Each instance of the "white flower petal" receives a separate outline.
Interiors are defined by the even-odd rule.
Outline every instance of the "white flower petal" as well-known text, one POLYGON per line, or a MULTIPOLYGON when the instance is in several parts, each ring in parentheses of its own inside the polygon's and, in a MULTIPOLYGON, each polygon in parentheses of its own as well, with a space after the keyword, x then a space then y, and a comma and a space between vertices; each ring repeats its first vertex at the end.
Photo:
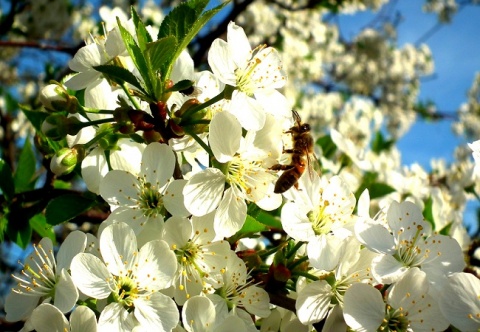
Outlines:
POLYGON ((212 119, 209 128, 209 142, 213 153, 218 162, 223 163, 230 161, 235 153, 237 152, 240 146, 240 142, 242 137, 242 129, 239 122, 237 120, 233 115, 227 112, 219 112, 212 119))
POLYGON ((273 89, 267 89, 257 90, 255 93, 255 98, 265 111, 277 117, 281 117, 288 118, 291 114, 291 106, 287 99, 283 94, 276 90, 272 88, 273 89))
POLYGON ((208 168, 193 175, 188 181, 184 188, 183 192, 186 208, 193 216, 202 216, 214 210, 220 202, 225 185, 225 176, 219 169, 213 168, 208 168))
POLYGON ((214 226, 216 234, 221 237, 227 237, 231 236, 241 229, 245 221, 247 213, 247 207, 245 201, 239 197, 234 192, 233 186, 225 190, 224 196, 217 209, 214 221, 214 226))
POLYGON ((339 263, 341 256, 343 253, 343 246, 344 240, 332 235, 322 235, 314 238, 309 241, 307 245, 307 252, 310 259, 310 264, 314 267, 320 270, 324 270, 329 271, 333 270, 339 263))
POLYGON ((243 291, 245 296, 242 300, 242 303, 245 309, 250 313, 263 318, 270 316, 269 301, 270 301, 268 293, 263 289, 256 286, 250 286, 243 291))
POLYGON ((70 312, 74 306, 79 296, 78 290, 68 271, 66 269, 62 269, 55 287, 55 293, 54 304, 58 309, 64 313, 70 312))
POLYGON ((431 225, 424 220, 422 213, 419 207, 412 202, 406 201, 399 203, 393 200, 387 212, 387 220, 393 234, 398 234, 399 240, 406 239, 413 239, 417 233, 420 226, 422 229, 422 236, 428 236, 431 232, 431 225))
POLYGON ((258 64, 253 71, 251 78, 256 84, 257 89, 262 90, 282 88, 285 84, 286 80, 286 72, 282 68, 282 63, 278 51, 272 47, 268 47, 259 51, 252 59, 252 61, 256 61, 258 64))
POLYGON ((72 313, 70 317, 71 332, 97 332, 97 322, 95 314, 92 310, 85 306, 78 306, 72 313))
POLYGON ((92 69, 82 72, 81 72, 73 76, 66 81, 65 84, 69 89, 77 91, 80 90, 84 89, 91 83, 101 79, 101 73, 92 69))
POLYGON ((477 295, 480 294, 480 280, 470 273, 456 273, 448 278, 449 281, 447 286, 442 289, 441 300, 439 303, 440 308, 443 314, 450 322, 454 326, 461 331, 470 332, 478 331, 480 328, 480 319, 479 315, 480 311, 480 302, 477 295))
POLYGON ((408 271, 408 267, 406 267, 400 262, 396 260, 393 256, 389 255, 382 255, 373 259, 372 264, 372 272, 376 280, 380 283, 386 284, 390 284, 396 282, 404 273, 408 271))
POLYGON ((183 194, 183 190, 186 184, 187 184, 187 180, 173 180, 168 186, 164 194, 163 198, 163 202, 165 207, 169 213, 175 216, 180 216, 186 217, 190 215, 190 212, 186 209, 185 204, 185 200, 183 194))
POLYGON ((216 313, 215 308, 213 304, 207 297, 199 296, 194 296, 186 301, 182 309, 182 321, 185 328, 188 332, 195 332, 212 331, 211 327, 214 326, 216 313))
POLYGON ((228 45, 224 40, 219 39, 215 39, 212 44, 208 53, 208 62, 211 69, 215 76, 222 82, 229 85, 236 86, 236 78, 234 73, 237 66, 234 62, 228 45))
POLYGON ((370 250, 379 253, 392 255, 396 249, 394 238, 392 234, 383 226, 379 224, 375 224, 363 219, 359 219, 355 225, 355 234, 358 240, 363 244, 370 250))
POLYGON ((6 298, 5 303, 6 320, 10 322, 16 322, 27 318, 32 312, 38 304, 40 297, 22 295, 12 291, 8 295, 6 298))
POLYGON ((238 120, 242 127, 248 130, 258 131, 263 128, 266 120, 266 115, 265 111, 262 106, 258 101, 242 92, 235 90, 232 95, 232 97, 228 111, 234 115, 238 120))
POLYGON ((355 283, 347 290, 344 296, 344 317, 345 321, 350 328, 356 331, 363 332, 376 332, 382 323, 384 318, 385 304, 379 291, 370 285, 361 283, 355 283))
POLYGON ((99 194, 100 190, 99 189, 101 181, 104 175, 108 173, 108 165, 104 154, 104 150, 98 147, 90 152, 85 158, 82 162, 81 171, 82 177, 88 189, 95 194, 99 194))
POLYGON ((174 275, 177 269, 177 260, 175 255, 166 242, 162 240, 157 240, 146 243, 140 250, 138 257, 139 266, 135 274, 138 284, 150 290, 160 290, 169 287, 172 283, 174 275))
POLYGON ((181 248, 185 246, 189 240, 192 235, 192 223, 186 218, 175 216, 171 216, 165 223, 162 239, 168 243, 169 247, 181 248))
POLYGON ((107 305, 102 311, 99 318, 98 323, 98 331, 103 332, 127 332, 132 331, 135 325, 133 317, 125 310, 121 304, 115 302, 107 305))
POLYGON ((31 320, 33 326, 37 332, 61 332, 69 330, 69 325, 67 319, 59 309, 52 305, 47 303, 39 305, 32 313, 31 320))
POLYGON ((135 234, 138 235, 142 233, 146 225, 152 223, 157 224, 157 228, 162 228, 163 224, 163 216, 159 214, 155 216, 151 216, 149 217, 145 216, 142 210, 133 208, 125 207, 120 206, 114 210, 104 222, 101 226, 101 233, 103 230, 102 225, 107 221, 110 223, 118 223, 122 222, 126 224, 131 227, 135 234))
POLYGON ((145 175, 145 181, 160 188, 162 188, 172 176, 173 174, 176 159, 173 151, 170 146, 155 142, 149 144, 145 149, 142 157, 141 172, 144 177, 145 175))
POLYGON ((238 66, 244 67, 249 59, 250 59, 252 54, 250 45, 247 37, 245 33, 243 28, 235 24, 234 22, 229 22, 227 29, 227 42, 230 49, 232 58, 237 65, 238 66))
MULTIPOLYGON (((116 102, 118 94, 117 93, 113 94, 111 85, 109 83, 106 79, 98 79, 87 86, 85 90, 84 97, 84 106, 87 107, 97 109, 112 110, 118 107, 116 102)), ((108 117, 105 115, 101 115, 97 115, 104 118, 108 117)))
POLYGON ((304 324, 310 324, 318 322, 325 318, 329 309, 332 296, 333 296, 331 287, 324 279, 319 281, 315 281, 306 285, 298 294, 297 300, 295 306, 299 320, 304 324))
POLYGON ((142 156, 143 152, 145 149, 145 145, 130 140, 130 139, 123 138, 118 141, 118 145, 121 149, 110 151, 110 164, 113 170, 121 170, 126 171, 134 175, 138 175, 140 171, 142 156))
POLYGON ((71 268, 72 278, 75 284, 81 292, 88 296, 98 299, 103 299, 108 297, 114 287, 113 283, 109 284, 107 280, 111 280, 111 275, 102 261, 97 257, 91 254, 85 253, 80 253, 72 259, 71 268))
POLYGON ((293 238, 298 241, 308 241, 312 239, 316 236, 311 224, 306 214, 309 210, 308 206, 303 208, 299 204, 288 202, 283 207, 281 213, 281 221, 284 229, 287 234, 293 238))
POLYGON ((426 239, 425 244, 424 251, 428 251, 428 257, 422 262, 422 271, 426 272, 430 281, 434 280, 436 278, 450 275, 454 273, 463 271, 465 266, 465 262, 462 250, 460 246, 456 240, 448 236, 440 235, 434 235, 426 239))
POLYGON ((104 60, 103 54, 104 50, 102 46, 96 43, 93 43, 80 48, 77 52, 73 58, 69 62, 69 66, 71 70, 78 72, 82 72, 92 68, 93 71, 93 66, 101 65, 104 60))
POLYGON ((414 331, 443 331, 448 327, 449 323, 442 315, 437 302, 429 294, 429 282, 425 273, 417 268, 410 268, 397 283, 395 283, 388 296, 388 303, 395 309, 400 308, 404 311, 406 316, 408 316, 410 324, 410 328, 414 331))
POLYGON ((100 184, 100 194, 109 204, 114 206, 135 207, 137 206, 138 188, 139 184, 137 179, 135 176, 128 172, 120 170, 112 170, 106 174, 100 184))
POLYGON ((127 275, 128 271, 133 270, 137 261, 137 250, 138 250, 136 237, 131 227, 124 223, 117 223, 106 227, 102 233, 100 240, 100 250, 108 270, 113 274, 119 276, 127 275))
POLYGON ((194 80, 194 63, 192 58, 188 52, 185 50, 181 52, 181 53, 177 59, 174 64, 171 73, 170 78, 175 84, 181 80, 194 80))
POLYGON ((63 243, 60 247, 58 252, 56 256, 56 267, 58 272, 64 269, 68 270, 70 268, 70 264, 74 256, 81 252, 85 250, 87 242, 87 237, 85 233, 81 231, 72 231, 67 237, 63 243))
POLYGON ((134 301, 135 308, 134 313, 135 316, 145 330, 166 332, 171 330, 178 324, 179 318, 179 313, 175 302, 169 297, 159 292, 155 292, 148 299, 140 298, 134 301))

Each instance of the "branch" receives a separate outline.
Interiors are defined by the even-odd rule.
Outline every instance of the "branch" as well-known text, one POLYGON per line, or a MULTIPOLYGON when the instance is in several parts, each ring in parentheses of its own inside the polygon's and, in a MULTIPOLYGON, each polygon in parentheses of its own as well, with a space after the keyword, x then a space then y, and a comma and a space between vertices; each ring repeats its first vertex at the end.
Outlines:
MULTIPOLYGON (((268 3, 272 3, 285 10, 292 11, 292 12, 296 11, 307 10, 318 8, 320 7, 331 8, 332 4, 332 0, 308 0, 308 1, 305 5, 296 7, 289 4, 284 3, 280 1, 272 0, 268 0, 266 2, 268 3)), ((342 2, 341 0, 340 2, 336 5, 341 6, 342 2)))
POLYGON ((33 48, 41 50, 49 51, 53 51, 65 53, 69 54, 73 56, 83 45, 84 47, 84 42, 82 42, 78 45, 73 47, 62 46, 58 45, 51 45, 39 42, 33 41, 27 41, 23 42, 19 41, 0 41, 0 47, 6 47, 29 48, 33 48))

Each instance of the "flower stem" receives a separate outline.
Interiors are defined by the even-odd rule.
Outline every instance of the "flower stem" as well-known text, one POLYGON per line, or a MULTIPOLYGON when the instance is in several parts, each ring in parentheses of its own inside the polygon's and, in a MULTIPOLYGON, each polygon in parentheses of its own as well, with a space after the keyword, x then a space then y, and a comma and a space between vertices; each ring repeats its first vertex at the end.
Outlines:
POLYGON ((232 93, 235 88, 232 86, 227 85, 224 90, 214 97, 203 103, 196 106, 192 107, 186 111, 182 118, 188 118, 192 116, 193 114, 214 104, 224 99, 230 99, 232 93))
POLYGON ((300 241, 298 242, 297 242, 293 248, 287 253, 286 258, 289 259, 294 256, 297 251, 304 245, 304 242, 300 241))
POLYGON ((196 134, 192 132, 187 131, 186 133, 192 137, 209 155, 209 156, 213 158, 214 156, 214 155, 210 147, 196 134))
POLYGON ((86 113, 101 114, 107 114, 112 115, 114 114, 114 110, 107 110, 95 109, 91 108, 83 107, 83 111, 86 113))
POLYGON ((294 271, 293 274, 297 276, 302 276, 310 280, 316 281, 320 280, 319 278, 307 272, 303 271, 294 271))
POLYGON ((295 269, 296 267, 309 259, 308 256, 305 256, 301 258, 294 262, 290 265, 287 267, 291 270, 295 269))
POLYGON ((122 88, 124 92, 125 92, 133 106, 134 106, 134 108, 139 110, 141 109, 140 106, 137 101, 130 93, 128 88, 127 87, 125 82, 124 81, 121 85, 122 88))

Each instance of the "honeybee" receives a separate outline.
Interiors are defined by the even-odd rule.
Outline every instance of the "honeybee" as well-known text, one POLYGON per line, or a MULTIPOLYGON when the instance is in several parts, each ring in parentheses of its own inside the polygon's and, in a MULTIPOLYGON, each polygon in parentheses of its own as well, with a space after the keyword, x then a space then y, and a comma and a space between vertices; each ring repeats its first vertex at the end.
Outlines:
POLYGON ((272 170, 282 170, 284 171, 278 179, 274 188, 274 193, 283 193, 293 186, 298 189, 298 181, 308 166, 310 174, 312 174, 314 161, 311 160, 312 158, 316 160, 314 156, 314 140, 310 133, 311 129, 309 123, 302 123, 300 116, 296 111, 292 111, 295 124, 285 133, 289 133, 292 135, 293 143, 293 148, 284 150, 285 153, 291 153, 291 163, 287 165, 281 164, 276 164, 269 168, 272 170))

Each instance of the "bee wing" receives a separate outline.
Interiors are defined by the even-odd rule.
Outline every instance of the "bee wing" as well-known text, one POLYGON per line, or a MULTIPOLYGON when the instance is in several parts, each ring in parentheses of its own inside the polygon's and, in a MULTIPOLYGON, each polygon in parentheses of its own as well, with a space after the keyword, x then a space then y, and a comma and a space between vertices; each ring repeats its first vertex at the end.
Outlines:
POLYGON ((314 173, 317 173, 320 177, 322 173, 322 168, 320 160, 316 157, 315 153, 309 153, 307 156, 308 170, 310 179, 313 180, 314 176, 314 173))

